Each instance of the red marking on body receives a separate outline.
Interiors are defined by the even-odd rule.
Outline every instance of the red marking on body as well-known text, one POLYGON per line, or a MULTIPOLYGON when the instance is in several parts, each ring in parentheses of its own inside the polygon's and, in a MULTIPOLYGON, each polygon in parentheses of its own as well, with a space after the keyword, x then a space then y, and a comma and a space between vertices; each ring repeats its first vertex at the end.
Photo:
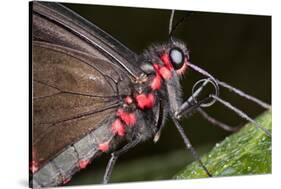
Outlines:
POLYGON ((183 75, 186 71, 188 67, 187 63, 185 62, 181 68, 177 70, 176 71, 177 74, 179 75, 183 75))
MULTIPOLYGON (((165 65, 161 67, 159 64, 153 64, 154 69, 156 73, 156 77, 158 73, 162 78, 166 79, 170 79, 172 76, 172 72, 171 74, 172 66, 171 68, 170 63, 164 63, 165 65)), ((162 60, 163 62, 168 60, 165 60, 168 58, 164 58, 164 61, 162 60)), ((167 56, 164 56, 165 54, 163 56, 165 57, 167 56)))
POLYGON ((37 160, 37 154, 35 149, 33 149, 32 152, 32 161, 30 163, 30 169, 32 173, 35 173, 39 168, 39 162, 37 160))
POLYGON ((153 90, 159 90, 161 87, 161 75, 160 77, 159 73, 156 72, 156 76, 155 76, 150 84, 150 86, 152 89, 153 90))
POLYGON ((129 96, 128 95, 125 99, 125 101, 127 104, 131 104, 133 101, 133 99, 129 96))
POLYGON ((99 143, 98 149, 103 152, 107 152, 109 149, 109 142, 105 142, 100 144, 99 143))
POLYGON ((129 126, 133 126, 136 122, 136 118, 135 113, 131 112, 127 112, 125 111, 121 108, 119 108, 117 112, 117 114, 120 118, 121 120, 125 122, 125 124, 129 126))
POLYGON ((66 183, 70 182, 71 179, 69 178, 64 178, 62 183, 64 184, 68 184, 66 183))
POLYGON ((147 94, 148 95, 144 94, 140 94, 135 97, 137 102, 138 107, 142 109, 148 108, 148 109, 153 107, 153 106, 155 102, 155 98, 153 94, 151 93, 147 94))
POLYGON ((172 63, 171 65, 169 54, 165 53, 160 57, 160 58, 164 64, 165 66, 168 70, 172 70, 173 68, 172 63))
POLYGON ((159 73, 160 65, 158 64, 153 64, 154 70, 159 73))
POLYGON ((165 79, 170 79, 172 76, 172 74, 170 70, 166 67, 161 67, 159 71, 161 76, 165 79))
POLYGON ((90 162, 90 160, 80 160, 79 163, 79 168, 82 169, 86 168, 87 166, 90 162))
POLYGON ((30 169, 32 173, 34 173, 39 169, 39 165, 37 161, 33 160, 31 162, 30 169))
POLYGON ((125 130, 124 126, 121 122, 120 119, 116 119, 112 124, 112 127, 111 128, 113 133, 116 134, 116 133, 120 136, 124 136, 125 134, 125 130))

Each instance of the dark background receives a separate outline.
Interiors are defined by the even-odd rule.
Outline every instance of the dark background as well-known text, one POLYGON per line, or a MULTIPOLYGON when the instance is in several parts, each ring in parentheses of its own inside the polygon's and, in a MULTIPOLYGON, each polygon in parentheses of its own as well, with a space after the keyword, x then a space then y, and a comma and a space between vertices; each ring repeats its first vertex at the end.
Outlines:
MULTIPOLYGON (((244 15, 198 12, 193 12, 176 29, 174 36, 186 43, 190 52, 191 62, 207 70, 216 77, 266 102, 271 104, 271 16, 244 15)), ((73 4, 64 4, 85 18, 94 23, 120 41, 132 50, 139 54, 150 45, 154 43, 168 41, 168 27, 170 14, 169 10, 150 9, 73 4)), ((168 121, 163 131, 159 142, 155 144, 151 141, 146 142, 133 149, 120 158, 113 172, 113 182, 153 180, 160 179, 169 179, 179 171, 193 159, 185 148, 183 142, 174 126, 168 121)), ((191 117, 182 121, 186 133, 199 153, 203 154, 210 150, 216 143, 224 139, 229 133, 213 126, 196 113, 191 117)), ((74 176, 69 185, 100 183, 109 155, 104 155, 93 162, 87 169, 80 172, 74 176)), ((220 96, 254 117, 265 110, 224 89, 220 96)), ((221 105, 217 103, 210 108, 206 109, 211 115, 222 121, 234 126, 244 125, 244 121, 221 105)), ((185 97, 190 96, 192 86, 201 76, 191 71, 186 74, 181 83, 185 97)), ((191 12, 176 11, 175 22, 180 19, 186 14, 191 12)))

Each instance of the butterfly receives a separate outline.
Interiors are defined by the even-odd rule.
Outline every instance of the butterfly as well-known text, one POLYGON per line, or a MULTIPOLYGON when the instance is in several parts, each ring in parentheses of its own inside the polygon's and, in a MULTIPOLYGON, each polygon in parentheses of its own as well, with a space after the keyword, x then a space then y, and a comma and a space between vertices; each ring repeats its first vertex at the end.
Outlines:
MULTIPOLYGON (((211 106, 216 100, 227 106, 229 105, 219 97, 219 86, 226 87, 237 93, 236 89, 218 80, 209 73, 190 62, 190 56, 189 51, 183 42, 171 37, 168 42, 148 47, 143 54, 138 55, 96 26, 62 5, 57 3, 33 2, 32 7, 32 85, 33 89, 32 98, 32 152, 30 166, 32 173, 32 182, 34 187, 49 186, 55 186, 67 183, 76 172, 84 168, 97 157, 106 152, 113 152, 104 176, 103 183, 109 182, 113 167, 119 156, 140 143, 149 139, 158 141, 167 117, 170 117, 183 139, 186 146, 201 164, 207 174, 211 177, 211 174, 201 161, 184 132, 179 120, 187 114, 196 110, 204 111, 200 107, 211 106), (199 80, 195 86, 191 96, 184 101, 182 97, 181 86, 179 81, 189 68, 203 74, 207 79, 199 80), (213 92, 206 99, 196 99, 207 84, 213 86, 213 92)), ((270 136, 269 132, 256 123, 256 125, 270 136)), ((267 109, 271 105, 257 102, 267 109)), ((243 93, 243 95, 255 101, 258 100, 243 93)), ((235 111, 235 107, 231 106, 229 108, 235 111)), ((250 120, 243 114, 246 119, 250 120)))

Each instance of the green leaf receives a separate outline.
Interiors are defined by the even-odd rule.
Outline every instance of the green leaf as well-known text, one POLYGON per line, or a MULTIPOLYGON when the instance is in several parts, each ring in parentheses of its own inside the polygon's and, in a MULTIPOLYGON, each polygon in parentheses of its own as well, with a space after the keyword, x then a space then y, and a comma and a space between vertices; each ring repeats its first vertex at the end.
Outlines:
MULTIPOLYGON (((204 164, 213 176, 226 176, 241 175, 260 174, 264 174, 271 173, 272 158, 271 151, 271 137, 267 136, 262 130, 258 129, 252 124, 248 124, 238 132, 226 138, 221 142, 216 145, 210 152, 202 157, 203 164, 204 164)), ((199 178, 208 177, 198 162, 194 162, 190 164, 173 178, 177 179, 182 179, 199 178)), ((272 111, 267 111, 258 117, 256 120, 258 123, 271 132, 272 122, 272 111)))

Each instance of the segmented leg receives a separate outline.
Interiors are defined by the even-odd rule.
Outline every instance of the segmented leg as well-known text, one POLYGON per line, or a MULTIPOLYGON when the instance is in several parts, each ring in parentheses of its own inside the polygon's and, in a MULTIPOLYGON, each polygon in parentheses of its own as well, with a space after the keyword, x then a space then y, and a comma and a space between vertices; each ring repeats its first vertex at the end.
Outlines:
POLYGON ((105 173, 103 178, 103 182, 101 183, 105 184, 109 182, 112 172, 114 166, 118 158, 121 154, 125 153, 130 149, 134 147, 138 144, 139 144, 141 140, 139 139, 141 138, 136 138, 136 139, 122 147, 121 149, 112 153, 111 152, 111 157, 107 165, 105 173))
POLYGON ((180 134, 183 139, 187 149, 191 151, 192 155, 196 161, 198 161, 201 166, 209 177, 212 177, 211 173, 209 172, 207 168, 203 163, 201 160, 200 156, 198 155, 196 151, 193 147, 190 141, 184 132, 184 131, 177 119, 173 116, 171 116, 173 121, 173 122, 178 130, 180 134))
MULTIPOLYGON (((243 97, 259 105, 264 108, 269 109, 272 107, 268 104, 248 94, 247 94, 240 90, 235 88, 224 82, 222 82, 216 79, 210 74, 201 68, 190 63, 188 64, 191 68, 205 76, 209 77, 200 87, 199 89, 195 91, 189 99, 183 103, 178 112, 175 114, 177 118, 181 117, 180 113, 181 114, 187 113, 187 111, 186 110, 191 108, 197 104, 195 102, 195 105, 191 103, 192 101, 196 102, 197 101, 195 99, 201 92, 205 86, 208 81, 214 81, 214 83, 212 83, 216 89, 217 90, 218 85, 223 87, 226 88, 242 97, 243 97)), ((252 123, 258 128, 265 132, 268 136, 271 136, 271 134, 268 130, 264 128, 258 123, 244 112, 231 104, 228 102, 220 98, 219 95, 210 94, 210 97, 219 102, 223 105, 237 114, 244 119, 252 123)), ((213 124, 218 126, 226 130, 233 130, 230 127, 223 123, 222 123, 207 115, 205 112, 199 111, 203 117, 213 124)), ((197 109, 203 106, 201 104, 197 109)))
POLYGON ((270 131, 263 127, 257 122, 248 116, 246 113, 239 109, 234 106, 228 102, 216 96, 212 95, 210 96, 215 99, 222 104, 234 112, 242 118, 254 124, 256 128, 260 129, 266 133, 270 138, 271 136, 271 135, 270 131))
POLYGON ((209 115, 207 115, 209 114, 202 109, 203 108, 199 108, 197 109, 200 114, 201 116, 202 114, 202 117, 215 126, 216 126, 222 129, 230 132, 234 132, 238 131, 241 127, 242 126, 234 127, 233 127, 221 122, 222 121, 217 120, 209 115))

